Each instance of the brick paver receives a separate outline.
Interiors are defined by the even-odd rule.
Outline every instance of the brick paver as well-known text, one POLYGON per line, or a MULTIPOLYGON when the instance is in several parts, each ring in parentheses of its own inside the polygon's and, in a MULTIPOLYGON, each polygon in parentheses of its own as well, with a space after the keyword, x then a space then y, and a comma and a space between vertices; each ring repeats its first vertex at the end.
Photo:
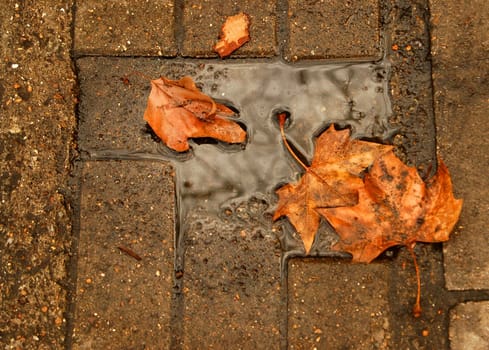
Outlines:
POLYGON ((388 299, 389 283, 389 267, 383 264, 360 265, 329 259, 314 260, 294 259, 289 261, 288 312, 288 341, 290 349, 339 349, 343 348, 380 349, 388 349, 391 329, 389 322, 389 315, 390 311, 388 299))
MULTIPOLYGON (((143 151, 153 151, 155 143, 148 133, 144 134, 145 124, 143 117, 149 90, 149 81, 136 75, 130 75, 135 72, 141 72, 152 77, 154 76, 145 69, 135 66, 135 60, 123 60, 115 58, 87 58, 77 60, 80 87, 82 92, 81 101, 79 107, 79 146, 82 150, 107 149, 127 149, 143 151), (123 79, 129 75, 129 84, 124 84, 123 79)), ((159 75, 155 74, 155 78, 159 75)))
POLYGON ((183 349, 207 348, 212 349, 226 348, 257 349, 279 349, 281 340, 280 329, 284 314, 281 300, 280 259, 280 247, 276 233, 271 230, 271 222, 263 221, 264 212, 267 208, 263 202, 252 199, 239 204, 226 219, 211 219, 205 210, 202 214, 193 215, 185 220, 187 225, 185 245, 185 271, 183 279, 184 292, 183 331, 183 349), (237 221, 235 215, 241 217, 237 221), (265 223, 256 225, 260 221, 265 223))
POLYGON ((151 348, 165 349, 169 346, 171 297, 173 273, 173 197, 171 178, 167 175, 172 169, 166 164, 143 161, 89 161, 84 164, 81 182, 80 234, 78 247, 77 290, 74 329, 74 349, 106 349, 139 348, 145 345, 151 348), (121 251, 119 247, 129 249, 139 256, 140 260, 121 251))
POLYGON ((382 31, 386 46, 387 59, 392 65, 389 81, 389 91, 391 96, 392 112, 389 122, 392 127, 397 127, 399 131, 393 139, 393 143, 406 162, 417 167, 422 176, 429 176, 429 171, 434 168, 436 157, 435 127, 433 107, 433 92, 430 61, 426 59, 430 55, 429 20, 429 9, 428 0, 405 1, 401 0, 385 0, 381 2, 382 22, 382 31))
POLYGON ((232 0, 225 0, 217 2, 206 0, 202 1, 184 0, 183 18, 184 36, 183 34, 182 56, 199 57, 218 57, 216 53, 212 50, 213 45, 217 42, 221 28, 227 16, 235 15, 240 12, 244 12, 248 14, 251 20, 250 33, 251 40, 234 53, 232 57, 266 57, 275 56, 278 52, 278 42, 276 34, 277 16, 276 7, 278 3, 274 0, 259 1, 247 0, 237 2, 232 0))
POLYGON ((436 89, 435 104, 437 120, 438 146, 452 174, 456 194, 464 199, 464 206, 460 221, 450 242, 445 245, 446 286, 450 289, 489 289, 489 250, 480 248, 489 246, 488 226, 489 222, 489 178, 486 174, 489 161, 489 154, 487 120, 487 109, 489 94, 483 82, 488 79, 489 53, 486 43, 489 30, 489 2, 479 0, 468 4, 455 2, 447 4, 443 1, 432 1, 433 42, 432 49, 434 66, 433 71, 434 85, 436 89), (459 30, 461 26, 466 30, 462 36, 459 30))
POLYGON ((140 75, 156 78, 161 75, 177 78, 186 75, 192 76, 205 92, 216 98, 222 98, 239 107, 242 121, 249 124, 254 120, 258 134, 267 139, 266 145, 257 151, 268 153, 275 150, 280 135, 277 128, 269 123, 275 108, 286 108, 297 118, 294 125, 287 133, 296 144, 302 148, 307 156, 312 157, 313 149, 313 134, 329 122, 348 123, 356 137, 388 138, 394 130, 387 123, 389 109, 387 85, 388 66, 368 63, 350 65, 312 66, 305 68, 291 67, 284 64, 263 64, 259 67, 228 63, 203 65, 176 63, 162 63, 156 60, 127 58, 86 57, 77 60, 82 97, 79 108, 79 147, 84 150, 115 150, 120 149, 156 153, 158 146, 147 131, 146 123, 143 118, 150 87, 149 81, 140 75), (124 77, 129 77, 129 83, 124 83, 124 77), (267 141, 272 136, 276 141, 267 141))
POLYGON ((476 350, 484 350, 489 348, 489 302, 485 301, 486 302, 470 302, 457 305, 450 313, 450 346, 451 350, 463 350, 467 349, 476 350))
POLYGON ((74 47, 77 54, 82 55, 120 55, 124 56, 135 55, 175 56, 177 52, 177 45, 174 33, 175 29, 174 18, 174 0, 150 0, 137 2, 110 0, 101 1, 95 0, 77 0, 76 5, 74 39, 74 47))
POLYGON ((381 58, 379 19, 379 5, 378 0, 344 1, 322 1, 307 2, 296 0, 289 0, 288 18, 287 22, 289 27, 290 37, 286 50, 287 59, 294 61, 300 59, 322 59, 326 58, 341 59, 377 59, 381 58))

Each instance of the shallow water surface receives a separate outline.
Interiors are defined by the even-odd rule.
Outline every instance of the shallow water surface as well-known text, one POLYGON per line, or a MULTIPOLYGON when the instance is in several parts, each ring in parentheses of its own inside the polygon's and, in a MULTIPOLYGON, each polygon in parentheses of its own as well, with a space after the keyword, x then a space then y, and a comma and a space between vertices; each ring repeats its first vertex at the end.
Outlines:
MULTIPOLYGON (((388 65, 381 63, 374 63, 297 67, 276 63, 272 64, 240 64, 236 65, 222 64, 207 64, 193 77, 204 92, 220 102, 230 105, 239 111, 237 119, 248 131, 248 139, 246 145, 230 145, 219 143, 207 143, 193 142, 191 151, 184 155, 176 155, 164 146, 160 147, 161 154, 173 160, 177 170, 177 190, 180 230, 182 234, 191 218, 192 209, 204 210, 211 216, 220 215, 236 202, 259 198, 272 209, 276 201, 274 190, 284 183, 296 180, 300 175, 300 168, 286 151, 281 140, 276 115, 278 111, 288 111, 291 115, 291 121, 286 130, 287 137, 302 156, 310 161, 314 153, 314 138, 332 123, 342 127, 350 127, 354 138, 366 138, 384 141, 392 136, 395 130, 389 127, 387 120, 390 113, 390 106, 387 88, 388 65)), ((289 246, 297 248, 295 244, 284 244, 284 250, 289 246)))

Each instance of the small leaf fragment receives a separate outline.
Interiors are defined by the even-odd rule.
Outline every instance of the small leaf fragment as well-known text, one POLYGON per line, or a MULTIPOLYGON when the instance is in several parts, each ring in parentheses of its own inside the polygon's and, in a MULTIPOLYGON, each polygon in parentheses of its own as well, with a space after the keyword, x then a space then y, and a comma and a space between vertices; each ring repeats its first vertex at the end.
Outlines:
POLYGON ((219 55, 222 58, 229 56, 234 51, 250 40, 249 32, 250 20, 250 16, 244 13, 240 13, 238 14, 227 18, 221 29, 220 40, 215 44, 213 48, 219 55))

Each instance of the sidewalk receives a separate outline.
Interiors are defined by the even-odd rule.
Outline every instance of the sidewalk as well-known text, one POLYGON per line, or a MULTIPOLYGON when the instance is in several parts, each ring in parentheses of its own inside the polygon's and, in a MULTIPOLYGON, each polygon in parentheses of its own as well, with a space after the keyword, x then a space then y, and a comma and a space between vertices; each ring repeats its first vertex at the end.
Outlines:
POLYGON ((175 349, 218 348, 315 349, 486 349, 489 345, 489 255, 486 228, 488 223, 487 130, 484 115, 489 97, 486 85, 488 4, 479 0, 467 8, 452 0, 441 1, 365 0, 352 2, 230 1, 149 0, 143 3, 85 0, 59 3, 47 0, 0 3, 3 67, 0 71, 2 114, 0 121, 1 176, 0 313, 0 343, 6 349, 175 349), (456 196, 465 200, 461 219, 450 241, 442 245, 418 245, 416 249, 422 273, 422 317, 415 319, 411 313, 416 284, 411 258, 405 250, 392 249, 370 265, 353 265, 328 250, 335 234, 323 224, 310 258, 302 255, 299 242, 283 222, 271 223, 276 199, 272 190, 295 175, 280 146, 280 135, 269 118, 274 108, 287 106, 297 120, 289 136, 308 157, 312 156, 312 137, 325 122, 350 124, 357 135, 392 142, 401 158, 426 175, 439 154, 451 170, 456 196), (234 104, 254 139, 244 150, 226 149, 210 144, 194 145, 190 158, 177 160, 168 155, 148 131, 142 118, 150 85, 134 71, 149 77, 192 75, 205 93, 234 104), (251 41, 224 61, 211 50, 225 18, 243 10, 252 17, 251 41))

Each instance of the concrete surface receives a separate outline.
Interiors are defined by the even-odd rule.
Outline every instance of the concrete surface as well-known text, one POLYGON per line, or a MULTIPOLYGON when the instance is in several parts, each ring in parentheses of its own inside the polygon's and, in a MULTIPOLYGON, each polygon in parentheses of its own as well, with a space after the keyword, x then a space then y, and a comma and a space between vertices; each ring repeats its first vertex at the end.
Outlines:
POLYGON ((37 349, 62 348, 66 335, 68 301, 70 286, 67 270, 71 254, 72 222, 72 198, 69 184, 75 145, 74 141, 76 90, 76 78, 70 55, 73 1, 7 1, 0 1, 0 52, 2 64, 0 70, 0 259, 0 344, 3 349, 37 349))
POLYGON ((182 349, 210 348, 256 348, 279 349, 281 340, 280 331, 283 314, 283 303, 281 299, 280 262, 280 245, 270 222, 260 220, 268 208, 266 203, 256 199, 251 199, 238 204, 231 213, 222 219, 211 219, 207 211, 193 214, 191 219, 185 218, 189 225, 185 232, 185 269, 183 279, 183 291, 184 305, 183 310, 182 349), (239 214, 240 220, 235 219, 239 214))
POLYGON ((291 349, 314 349, 338 348, 387 349, 393 347, 390 340, 392 331, 388 316, 391 311, 389 305, 389 278, 378 279, 378 275, 389 276, 389 269, 387 265, 374 263, 367 266, 352 264, 342 261, 319 259, 291 259, 289 263, 288 310, 288 341, 291 349), (345 308, 344 304, 355 305, 352 309, 345 308), (338 295, 341 295, 341 303, 339 304, 338 295))
MULTIPOLYGON (((78 71, 80 91, 79 118, 78 128, 79 138, 78 144, 81 150, 87 151, 99 149, 127 149, 143 151, 151 151, 155 146, 149 134, 145 133, 145 122, 139 117, 144 111, 148 92, 147 79, 132 74, 142 69, 128 64, 123 61, 112 58, 100 58, 86 57, 76 61, 78 71), (114 69, 100 69, 103 67, 110 67, 114 69), (126 76, 129 83, 123 83, 126 76)), ((142 70, 147 74, 150 72, 142 70)))
MULTIPOLYGON (((462 3, 452 0, 315 1, 299 5, 297 1, 235 2, 198 1, 126 2, 5 0, 0 3, 0 50, 4 64, 0 70, 1 115, 0 122, 1 199, 0 208, 0 345, 6 349, 59 349, 108 347, 117 348, 217 348, 226 343, 241 348, 359 348, 462 349, 487 347, 487 214, 487 178, 487 151, 485 113, 487 102, 487 4, 482 1, 462 3), (382 57, 385 67, 371 77, 378 83, 388 79, 391 111, 389 126, 399 131, 391 140, 399 155, 427 176, 432 173, 437 147, 452 172, 456 194, 465 199, 465 208, 453 238, 445 245, 418 245, 416 249, 421 269, 423 316, 415 320, 410 314, 416 285, 411 259, 404 250, 390 249, 371 266, 353 265, 326 257, 303 259, 286 222, 270 223, 275 201, 265 193, 240 197, 215 210, 216 199, 206 207, 206 193, 199 192, 184 200, 182 188, 195 186, 196 181, 182 181, 181 165, 173 173, 165 160, 169 155, 146 128, 141 118, 149 89, 148 78, 163 74, 173 77, 202 74, 206 63, 235 61, 258 65, 282 60, 307 67, 311 61, 327 65, 333 61, 370 60, 382 57), (252 15, 252 40, 225 61, 219 60, 211 50, 224 17, 244 9, 252 15), (116 247, 123 245, 143 258, 139 260, 116 247), (187 212, 189 199, 198 205, 187 212)), ((205 72, 204 88, 216 93, 230 77, 221 72, 205 72)), ((204 150, 221 149, 236 155, 241 150, 194 144, 204 150)), ((333 236, 321 233, 317 247, 327 247, 333 236)), ((174 164, 192 164, 185 156, 173 160, 174 164)), ((277 79, 268 88, 288 84, 277 79)), ((353 108, 346 95, 344 107, 353 108)), ((344 81, 357 81, 354 73, 344 81)), ((234 181, 225 191, 236 189, 234 181)), ((329 253, 319 249, 317 255, 329 253)))

